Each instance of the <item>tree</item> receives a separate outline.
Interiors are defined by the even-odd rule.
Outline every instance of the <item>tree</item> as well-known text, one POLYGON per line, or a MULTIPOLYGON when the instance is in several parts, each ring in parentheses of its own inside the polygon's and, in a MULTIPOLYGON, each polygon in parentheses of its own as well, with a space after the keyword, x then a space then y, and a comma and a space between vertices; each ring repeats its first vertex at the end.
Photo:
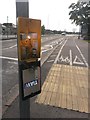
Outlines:
POLYGON ((84 33, 84 36, 88 36, 88 32, 84 32, 86 31, 87 31, 89 22, 88 20, 88 16, 89 12, 88 11, 90 3, 89 1, 89 3, 85 2, 78 2, 75 4, 76 3, 72 3, 69 7, 69 9, 73 9, 69 12, 70 18, 68 19, 72 20, 72 23, 76 23, 74 24, 81 26, 82 35, 84 33))
POLYGON ((45 32, 45 26, 43 26, 45 25, 41 26, 41 34, 43 34, 44 36, 45 32))
POLYGON ((72 23, 76 23, 74 24, 79 25, 87 24, 88 22, 88 11, 87 13, 88 9, 88 3, 84 2, 78 2, 76 3, 77 4, 73 3, 69 6, 69 10, 70 8, 73 9, 69 12, 70 18, 68 18, 72 20, 72 23))

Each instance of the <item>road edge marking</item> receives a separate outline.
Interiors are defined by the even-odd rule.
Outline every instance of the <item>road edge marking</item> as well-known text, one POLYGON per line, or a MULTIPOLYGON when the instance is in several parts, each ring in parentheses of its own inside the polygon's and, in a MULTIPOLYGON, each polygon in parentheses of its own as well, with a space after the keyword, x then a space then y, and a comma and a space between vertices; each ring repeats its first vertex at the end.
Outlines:
POLYGON ((72 52, 70 48, 70 65, 72 66, 73 65, 72 60, 72 52))
POLYGON ((75 41, 74 41, 77 49, 78 49, 79 52, 81 56, 87 67, 88 67, 88 64, 85 58, 80 49, 77 45, 75 41))
POLYGON ((18 58, 14 58, 8 57, 0 56, 0 58, 10 60, 18 61, 18 58))
POLYGON ((3 48, 2 50, 6 50, 11 49, 18 46, 17 45, 17 44, 14 45, 7 48, 3 48))

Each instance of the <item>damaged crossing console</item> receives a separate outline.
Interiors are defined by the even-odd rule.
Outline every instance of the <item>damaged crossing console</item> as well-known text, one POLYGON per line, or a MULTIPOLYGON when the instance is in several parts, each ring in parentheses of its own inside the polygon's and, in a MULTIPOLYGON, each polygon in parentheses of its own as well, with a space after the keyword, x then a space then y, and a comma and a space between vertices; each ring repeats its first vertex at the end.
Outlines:
POLYGON ((34 96, 39 93, 41 92, 41 70, 40 63, 41 57, 40 59, 41 45, 41 21, 39 20, 26 18, 22 17, 18 17, 18 21, 17 19, 18 25, 18 55, 19 71, 19 79, 21 83, 21 85, 22 91, 21 89, 22 95, 22 99, 26 99, 30 97, 34 96))

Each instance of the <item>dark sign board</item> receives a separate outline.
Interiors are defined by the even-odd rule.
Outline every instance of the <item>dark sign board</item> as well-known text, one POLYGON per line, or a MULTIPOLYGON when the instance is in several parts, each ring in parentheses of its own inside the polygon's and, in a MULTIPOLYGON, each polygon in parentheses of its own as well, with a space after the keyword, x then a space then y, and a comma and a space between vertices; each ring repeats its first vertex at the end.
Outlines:
POLYGON ((22 99, 24 100, 28 98, 32 97, 40 93, 41 93, 41 72, 40 61, 35 62, 25 63, 19 65, 19 75, 21 83, 21 85, 22 99))

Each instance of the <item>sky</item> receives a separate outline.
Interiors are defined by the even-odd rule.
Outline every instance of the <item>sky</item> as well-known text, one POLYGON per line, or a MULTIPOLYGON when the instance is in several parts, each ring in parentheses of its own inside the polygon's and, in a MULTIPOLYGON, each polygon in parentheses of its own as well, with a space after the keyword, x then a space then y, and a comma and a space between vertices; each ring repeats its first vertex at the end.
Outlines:
MULTIPOLYGON (((69 20, 69 11, 71 10, 67 8, 69 7, 71 3, 77 3, 78 0, 29 0, 29 18, 38 19, 42 20, 41 21, 41 25, 45 25, 45 27, 46 29, 57 30, 75 31, 77 31, 79 30, 79 27, 74 24, 71 24, 71 20, 69 20)), ((13 23, 16 24, 16 0, 1 0, 0 3, 0 23, 3 24, 1 23, 6 23, 7 21, 7 15, 8 17, 8 21, 9 23, 13 23)))

